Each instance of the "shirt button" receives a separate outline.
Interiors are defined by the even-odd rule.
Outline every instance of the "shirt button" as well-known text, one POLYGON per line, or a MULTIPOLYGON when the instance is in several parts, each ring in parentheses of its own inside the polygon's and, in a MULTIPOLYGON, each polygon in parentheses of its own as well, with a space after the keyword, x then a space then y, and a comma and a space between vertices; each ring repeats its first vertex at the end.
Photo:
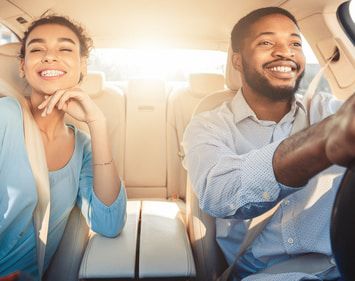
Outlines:
POLYGON ((285 201, 284 199, 284 206, 288 206, 290 202, 290 201, 286 199, 285 201))
POLYGON ((293 244, 294 242, 295 241, 291 238, 287 238, 289 239, 287 240, 289 244, 293 244))
POLYGON ((269 200, 270 200, 270 194, 268 192, 264 192, 262 196, 264 198, 262 199, 269 200))

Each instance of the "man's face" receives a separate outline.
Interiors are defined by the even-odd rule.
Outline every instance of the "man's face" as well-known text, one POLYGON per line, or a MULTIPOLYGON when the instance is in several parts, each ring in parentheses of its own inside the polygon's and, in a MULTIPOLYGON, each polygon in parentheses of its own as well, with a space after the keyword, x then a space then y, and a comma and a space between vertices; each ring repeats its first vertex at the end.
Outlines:
POLYGON ((302 43, 299 31, 296 25, 286 16, 279 14, 274 14, 263 17, 253 24, 250 29, 249 36, 243 42, 240 52, 235 54, 233 58, 234 66, 241 72, 243 81, 245 83, 258 94, 265 96, 273 100, 289 100, 297 90, 301 79, 304 73, 305 59, 302 49, 302 43))

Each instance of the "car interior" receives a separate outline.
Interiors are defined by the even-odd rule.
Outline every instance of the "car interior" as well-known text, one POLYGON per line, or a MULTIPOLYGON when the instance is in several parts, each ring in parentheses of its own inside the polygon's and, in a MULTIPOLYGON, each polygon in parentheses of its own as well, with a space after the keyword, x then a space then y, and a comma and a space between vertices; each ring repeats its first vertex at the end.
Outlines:
MULTIPOLYGON (((42 15, 54 13, 68 16, 83 24, 94 41, 95 48, 118 48, 135 50, 147 42, 149 46, 143 52, 149 52, 159 42, 167 49, 219 51, 223 53, 225 60, 221 71, 198 70, 187 73, 184 80, 175 81, 158 77, 136 75, 118 80, 108 79, 109 74, 99 69, 90 69, 82 82, 81 87, 101 109, 107 118, 110 140, 115 162, 127 191, 128 199, 126 224, 120 235, 114 238, 107 238, 90 231, 79 209, 74 207, 59 247, 45 275, 46 280, 215 280, 228 266, 215 240, 215 220, 200 209, 182 162, 184 155, 181 145, 184 129, 195 114, 212 109, 233 98, 241 83, 238 73, 231 64, 230 32, 237 21, 253 9, 269 6, 277 6, 288 10, 296 17, 303 35, 321 66, 325 64, 336 50, 339 54, 325 70, 324 75, 333 95, 343 100, 355 92, 355 79, 354 18, 355 2, 345 0, 255 0, 249 1, 227 0, 212 1, 114 0, 101 1, 37 0, 0 0, 0 24, 11 33, 11 40, 0 41, 0 93, 15 94, 28 94, 28 87, 18 74, 18 56, 20 43, 18 42, 29 23, 42 15)), ((88 126, 67 116, 67 121, 88 133, 88 126)))

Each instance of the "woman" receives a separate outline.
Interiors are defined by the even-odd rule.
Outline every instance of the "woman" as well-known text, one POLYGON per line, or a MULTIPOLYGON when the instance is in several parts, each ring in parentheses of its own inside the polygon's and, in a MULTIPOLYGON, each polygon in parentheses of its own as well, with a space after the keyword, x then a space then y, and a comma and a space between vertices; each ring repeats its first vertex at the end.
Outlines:
POLYGON ((20 76, 25 78, 31 88, 31 95, 27 97, 5 97, 0 100, 0 277, 19 270, 29 273, 39 280, 47 267, 61 239, 69 214, 75 204, 79 206, 92 230, 106 236, 111 237, 118 235, 124 226, 126 214, 126 194, 118 175, 112 156, 107 135, 106 121, 104 115, 91 99, 80 88, 80 82, 86 71, 87 59, 92 40, 85 35, 83 29, 66 18, 52 15, 33 22, 23 37, 20 55, 20 76), (74 127, 63 122, 65 113, 76 119, 87 123, 90 131, 91 139, 74 127), (46 233, 46 218, 49 225, 46 233))

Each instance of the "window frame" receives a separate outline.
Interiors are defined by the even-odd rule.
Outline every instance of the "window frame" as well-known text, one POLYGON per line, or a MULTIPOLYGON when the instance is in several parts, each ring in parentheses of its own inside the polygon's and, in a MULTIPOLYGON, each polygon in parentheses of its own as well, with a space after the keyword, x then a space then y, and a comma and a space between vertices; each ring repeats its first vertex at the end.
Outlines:
POLYGON ((351 0, 343 3, 339 6, 337 10, 337 14, 338 20, 339 20, 344 31, 354 46, 355 46, 355 24, 351 17, 350 12, 350 2, 355 0, 351 0))

